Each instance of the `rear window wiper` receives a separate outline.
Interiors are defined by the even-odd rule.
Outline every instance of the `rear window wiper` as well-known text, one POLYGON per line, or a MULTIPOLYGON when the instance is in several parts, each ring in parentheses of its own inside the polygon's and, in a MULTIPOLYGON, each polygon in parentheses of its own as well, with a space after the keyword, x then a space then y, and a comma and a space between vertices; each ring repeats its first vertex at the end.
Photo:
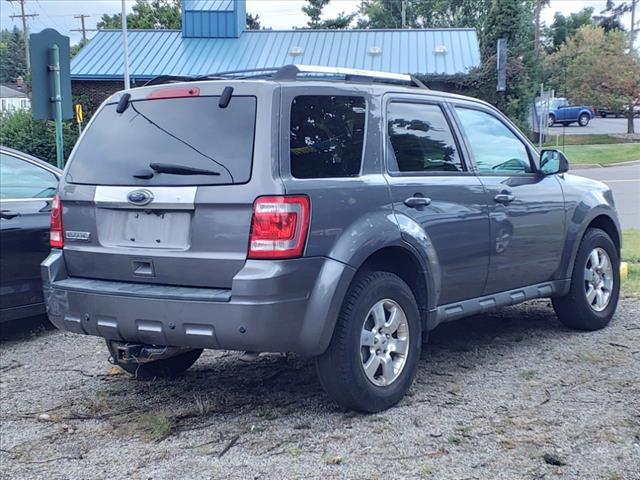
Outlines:
POLYGON ((212 170, 196 168, 188 166, 175 164, 157 163, 150 163, 149 166, 154 172, 159 173, 163 173, 179 175, 210 175, 219 176, 221 172, 214 171, 212 170))

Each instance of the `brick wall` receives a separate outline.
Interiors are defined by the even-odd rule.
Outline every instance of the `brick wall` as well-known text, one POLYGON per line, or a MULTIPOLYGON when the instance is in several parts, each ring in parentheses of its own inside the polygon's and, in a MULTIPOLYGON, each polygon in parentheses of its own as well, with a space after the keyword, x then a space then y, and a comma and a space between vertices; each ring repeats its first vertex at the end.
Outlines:
MULTIPOLYGON (((114 93, 124 88, 123 81, 89 81, 83 80, 81 81, 72 81, 72 92, 74 103, 82 103, 86 116, 90 116, 100 105, 101 103, 114 93)), ((132 84, 132 88, 140 85, 132 84)))

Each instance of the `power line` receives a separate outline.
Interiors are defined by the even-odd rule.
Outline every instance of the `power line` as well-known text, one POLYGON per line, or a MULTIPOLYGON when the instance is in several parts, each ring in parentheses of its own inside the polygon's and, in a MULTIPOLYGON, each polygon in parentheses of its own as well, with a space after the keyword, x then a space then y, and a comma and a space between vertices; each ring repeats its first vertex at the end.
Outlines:
POLYGON ((31 18, 39 16, 37 14, 29 14, 25 13, 25 8, 26 0, 7 0, 10 2, 17 1, 20 3, 21 13, 20 15, 10 15, 10 19, 21 18, 23 27, 23 31, 25 50, 25 60, 28 72, 30 72, 30 65, 29 42, 29 35, 27 22, 27 18, 31 18))
POLYGON ((74 31, 81 32, 82 32, 82 43, 86 45, 87 39, 86 31, 97 31, 97 29, 87 28, 86 29, 85 22, 85 18, 87 18, 91 17, 91 15, 81 14, 78 15, 74 15, 74 18, 76 18, 80 19, 81 24, 81 28, 79 29, 72 29, 69 31, 76 32, 74 31))

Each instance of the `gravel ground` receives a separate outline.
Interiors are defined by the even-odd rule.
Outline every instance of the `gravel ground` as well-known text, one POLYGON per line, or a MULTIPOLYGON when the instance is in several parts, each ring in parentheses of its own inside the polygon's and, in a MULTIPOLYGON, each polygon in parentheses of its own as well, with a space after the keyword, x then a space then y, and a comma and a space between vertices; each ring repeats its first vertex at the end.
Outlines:
POLYGON ((38 479, 141 478, 350 478, 509 479, 640 480, 640 302, 625 300, 609 328, 595 333, 575 333, 559 325, 547 301, 538 301, 442 326, 434 333, 410 394, 396 407, 376 415, 362 415, 339 408, 327 400, 316 379, 312 360, 266 354, 251 364, 241 363, 236 352, 206 352, 184 377, 171 381, 138 382, 108 364, 105 347, 100 339, 50 331, 37 331, 27 338, 4 341, 0 346, 0 478, 38 479))

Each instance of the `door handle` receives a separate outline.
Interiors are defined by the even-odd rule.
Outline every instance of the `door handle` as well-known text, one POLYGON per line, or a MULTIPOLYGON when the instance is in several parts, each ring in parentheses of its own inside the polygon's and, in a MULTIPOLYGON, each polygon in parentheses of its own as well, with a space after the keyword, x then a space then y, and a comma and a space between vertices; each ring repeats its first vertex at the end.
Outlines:
POLYGON ((431 204, 431 199, 426 197, 420 196, 415 196, 407 198, 403 201, 405 205, 410 208, 419 208, 427 206, 431 204))
POLYGON ((499 194, 498 194, 494 197, 494 201, 501 204, 505 205, 508 204, 514 200, 515 200, 515 196, 513 194, 504 192, 499 194))
POLYGON ((16 217, 20 215, 20 213, 18 212, 6 210, 2 210, 1 212, 0 210, 0 217, 4 219, 11 219, 16 217))

